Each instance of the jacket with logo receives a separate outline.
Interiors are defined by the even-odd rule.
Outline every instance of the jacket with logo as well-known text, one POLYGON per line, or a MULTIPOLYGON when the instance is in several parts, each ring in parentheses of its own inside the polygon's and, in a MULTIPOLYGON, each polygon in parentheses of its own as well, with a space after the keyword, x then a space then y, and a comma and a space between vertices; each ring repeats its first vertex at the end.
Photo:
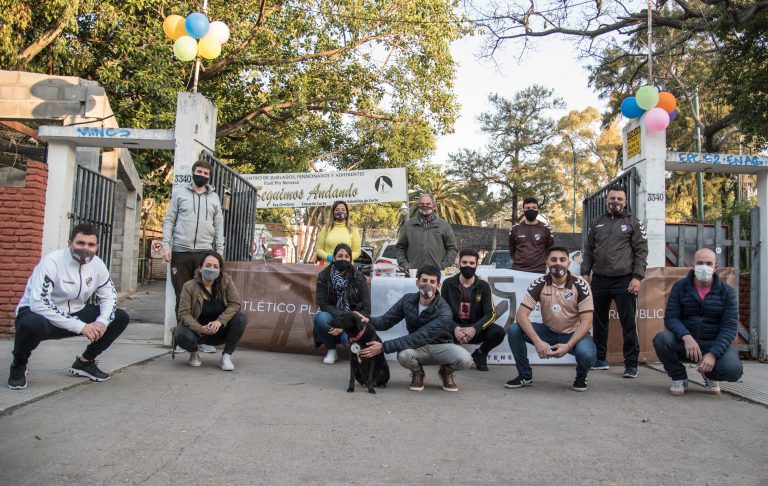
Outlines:
POLYGON ((223 214, 220 200, 212 185, 206 185, 205 192, 199 193, 190 185, 179 187, 173 192, 172 198, 165 216, 163 227, 163 251, 170 249, 174 252, 185 252, 213 250, 215 245, 215 250, 223 256, 225 247, 224 236, 224 225, 223 214))
POLYGON ((546 253, 550 248, 554 246, 554 238, 550 228, 538 220, 535 224, 530 225, 523 222, 514 225, 511 229, 509 235, 509 250, 512 261, 512 269, 521 271, 538 273, 542 273, 546 272, 546 253))
POLYGON ((405 295, 387 311, 384 315, 370 318, 371 324, 378 330, 388 330, 404 319, 408 333, 407 335, 383 342, 383 349, 385 353, 391 353, 407 349, 414 349, 430 344, 453 343, 452 326, 452 313, 450 307, 440 296, 439 291, 428 307, 419 314, 419 298, 420 294, 416 292, 405 295))
POLYGON ((496 319, 491 289, 489 284, 476 275, 473 283, 469 288, 469 312, 468 317, 464 323, 460 318, 460 307, 462 300, 462 289, 463 285, 460 280, 461 274, 456 275, 447 279, 442 286, 442 297, 450 307, 452 312, 453 323, 451 327, 452 332, 457 326, 466 327, 473 327, 478 333, 492 324, 496 319))
POLYGON ((21 308, 28 307, 30 311, 43 317, 56 326, 80 335, 86 323, 71 314, 81 311, 93 295, 98 299, 100 310, 99 317, 95 320, 108 326, 113 321, 117 307, 117 294, 108 269, 102 260, 96 256, 87 264, 81 265, 73 259, 69 248, 65 248, 53 252, 43 257, 28 280, 24 293, 16 309, 17 315, 21 308))
POLYGON ((625 211, 621 216, 606 212, 592 221, 588 230, 587 241, 581 266, 581 275, 587 275, 591 272, 598 275, 610 277, 624 276, 630 274, 635 278, 640 279, 644 278, 647 261, 648 247, 645 227, 637 218, 625 211))

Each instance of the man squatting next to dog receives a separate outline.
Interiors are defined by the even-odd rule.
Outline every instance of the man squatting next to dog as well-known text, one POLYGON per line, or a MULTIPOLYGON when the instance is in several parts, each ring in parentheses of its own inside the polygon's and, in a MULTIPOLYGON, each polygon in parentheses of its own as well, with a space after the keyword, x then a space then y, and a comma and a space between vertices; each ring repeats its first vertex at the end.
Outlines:
POLYGON ((683 358, 698 364, 698 369, 704 380, 706 390, 713 394, 720 394, 719 381, 735 382, 742 376, 743 366, 732 344, 738 330, 738 311, 735 291, 716 274, 716 255, 711 249, 700 249, 695 253, 693 268, 687 276, 673 285, 665 312, 665 326, 668 330, 658 333, 653 340, 653 346, 668 375, 672 380, 671 395, 683 396, 687 387, 687 375, 683 358))
POLYGON ((554 246, 554 238, 549 227, 537 219, 539 212, 538 201, 532 197, 528 197, 523 200, 524 220, 514 225, 511 229, 509 235, 509 249, 513 270, 542 274, 546 272, 546 257, 548 249, 554 246))
POLYGON ((640 349, 636 318, 637 297, 640 287, 640 281, 644 278, 648 252, 648 247, 645 228, 637 218, 625 210, 626 206, 626 189, 618 184, 609 188, 606 199, 607 212, 594 219, 589 226, 584 256, 581 266, 581 275, 590 284, 594 299, 594 339, 597 350, 597 360, 593 369, 605 370, 609 368, 606 356, 609 327, 609 313, 611 301, 615 301, 623 333, 623 350, 625 369, 622 376, 626 378, 636 378, 638 373, 638 364, 640 349))
MULTIPOLYGON (((163 261, 171 264, 171 279, 176 299, 176 312, 179 308, 179 300, 184 284, 193 278, 196 270, 205 252, 215 249, 220 255, 224 256, 224 223, 221 203, 214 187, 208 184, 213 170, 212 165, 206 161, 199 160, 192 165, 192 183, 186 186, 181 186, 174 190, 163 224, 163 261)), ((202 352, 211 353, 216 351, 214 347, 204 344, 199 347, 202 352)), ((176 352, 183 352, 178 347, 176 352)))
POLYGON ((98 368, 96 358, 109 347, 124 330, 130 320, 128 314, 117 306, 117 294, 108 270, 102 260, 95 255, 98 249, 98 232, 92 224, 81 224, 74 227, 71 233, 68 248, 61 249, 44 256, 33 271, 16 311, 14 350, 8 385, 12 389, 22 389, 27 388, 28 360, 32 352, 42 341, 84 335, 90 342, 81 356, 76 357, 70 369, 70 374, 87 377, 94 381, 106 381, 111 376, 98 368), (99 305, 87 304, 92 296, 98 297, 99 305))
POLYGON ((518 376, 506 383, 505 388, 518 388, 530 385, 533 381, 532 372, 528 359, 526 342, 533 344, 537 353, 540 358, 559 358, 568 353, 576 358, 576 377, 572 387, 575 391, 587 391, 587 374, 595 362, 596 348, 589 331, 592 325, 593 302, 589 286, 582 278, 571 275, 568 269, 570 264, 568 250, 563 247, 552 247, 547 254, 548 274, 537 279, 530 285, 516 314, 515 321, 508 330, 508 342, 515 360, 518 376), (539 303, 544 323, 532 323, 528 317, 539 303))
POLYGON ((389 353, 397 352, 397 357, 399 364, 411 371, 410 390, 421 391, 424 387, 424 365, 440 365, 439 373, 443 390, 452 392, 458 390, 454 377, 454 371, 470 368, 472 360, 469 352, 453 342, 451 330, 454 326, 450 307, 440 296, 439 291, 441 274, 439 269, 432 265, 425 265, 417 270, 417 282, 418 292, 406 294, 382 316, 369 318, 358 314, 363 323, 370 321, 377 330, 388 330, 405 318, 408 334, 382 343, 376 341, 365 343, 367 346, 358 353, 361 358, 371 358, 382 352, 389 353))
POLYGON ((488 353, 502 342, 505 336, 503 328, 494 322, 496 317, 491 289, 489 284, 476 275, 476 270, 479 260, 478 252, 472 249, 462 249, 459 254, 459 261, 460 273, 445 280, 442 286, 442 297, 448 304, 452 311, 454 343, 463 344, 481 344, 471 355, 478 371, 488 371, 487 360, 488 353))

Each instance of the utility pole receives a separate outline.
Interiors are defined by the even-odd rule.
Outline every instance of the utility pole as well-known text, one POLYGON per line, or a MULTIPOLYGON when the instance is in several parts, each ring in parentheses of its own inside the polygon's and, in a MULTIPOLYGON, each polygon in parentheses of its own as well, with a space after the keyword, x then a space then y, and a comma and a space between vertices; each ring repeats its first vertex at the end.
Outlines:
MULTIPOLYGON (((693 107, 695 122, 695 144, 696 152, 701 153, 701 133, 699 111, 699 104, 698 89, 694 87, 693 96, 693 107)), ((698 221, 703 223, 704 217, 703 188, 703 179, 701 171, 696 173, 697 193, 697 203, 698 221)))

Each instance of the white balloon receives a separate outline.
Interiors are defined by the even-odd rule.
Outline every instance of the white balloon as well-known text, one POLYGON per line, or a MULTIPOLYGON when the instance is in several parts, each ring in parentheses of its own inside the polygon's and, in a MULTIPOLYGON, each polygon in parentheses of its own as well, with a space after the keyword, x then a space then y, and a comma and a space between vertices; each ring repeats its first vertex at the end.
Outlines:
POLYGON ((221 45, 227 42, 230 36, 230 31, 228 27, 224 22, 218 21, 214 21, 210 23, 209 30, 207 35, 212 35, 218 40, 221 45))

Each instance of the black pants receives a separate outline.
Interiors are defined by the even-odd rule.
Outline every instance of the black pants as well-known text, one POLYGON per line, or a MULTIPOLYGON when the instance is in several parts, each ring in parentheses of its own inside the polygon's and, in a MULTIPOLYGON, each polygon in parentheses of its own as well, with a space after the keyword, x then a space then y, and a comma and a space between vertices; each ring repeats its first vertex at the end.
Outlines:
POLYGON ((609 325, 609 313, 611 301, 615 301, 617 310, 623 333, 623 352, 625 367, 637 367, 640 349, 637 331, 636 316, 637 297, 627 292, 628 287, 633 277, 632 274, 618 277, 609 277, 597 275, 593 275, 591 285, 593 294, 594 310, 593 335, 597 351, 597 360, 606 360, 609 325))
POLYGON ((504 339, 506 334, 502 327, 494 323, 492 323, 480 332, 476 333, 474 337, 469 342, 469 344, 481 344, 479 348, 480 352, 486 354, 501 343, 504 339))
POLYGON ((196 251, 192 252, 172 252, 171 263, 171 279, 176 297, 176 311, 178 311, 179 298, 184 284, 193 278, 195 270, 200 266, 202 256, 207 251, 196 251))
MULTIPOLYGON (((15 366, 26 366, 31 353, 42 341, 77 336, 78 334, 56 326, 43 317, 30 311, 28 307, 24 307, 19 310, 15 323, 16 332, 13 352, 15 366)), ((116 309, 114 320, 108 324, 105 332, 100 339, 88 345, 82 355, 84 359, 93 360, 110 346, 114 341, 125 329, 129 321, 129 316, 123 309, 116 309)), ((92 323, 97 319, 100 313, 100 307, 90 304, 72 315, 87 323, 92 323)))
POLYGON ((181 326, 177 329, 175 339, 177 344, 183 349, 190 352, 197 352, 199 344, 206 344, 215 346, 224 343, 224 348, 223 353, 233 355, 235 348, 242 336, 247 323, 245 316, 241 312, 237 312, 235 316, 228 322, 226 326, 221 326, 216 334, 198 336, 193 330, 186 326, 181 326))

